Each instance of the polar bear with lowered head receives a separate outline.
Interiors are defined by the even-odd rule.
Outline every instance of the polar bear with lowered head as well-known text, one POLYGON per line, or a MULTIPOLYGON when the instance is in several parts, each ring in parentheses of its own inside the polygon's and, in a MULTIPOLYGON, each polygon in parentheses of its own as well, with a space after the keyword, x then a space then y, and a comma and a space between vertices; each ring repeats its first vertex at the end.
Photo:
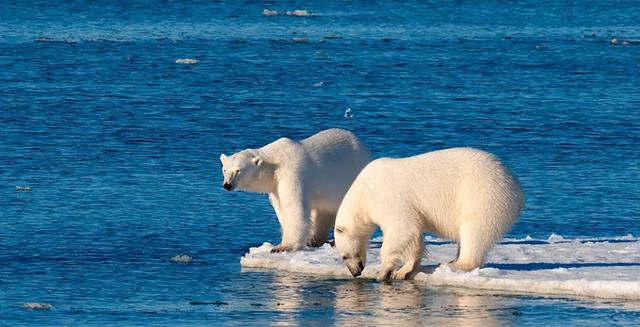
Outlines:
POLYGON ((340 129, 327 129, 299 142, 286 138, 281 138, 259 149, 247 149, 230 156, 223 154, 219 157, 223 166, 224 183, 223 187, 228 190, 241 190, 268 194, 272 206, 280 223, 282 234, 281 243, 272 249, 272 252, 291 251, 300 249, 307 245, 318 246, 324 244, 335 221, 335 217, 343 197, 358 174, 370 160, 370 152, 362 142, 351 132, 340 129))
POLYGON ((424 251, 422 233, 430 232, 458 243, 458 257, 447 265, 455 270, 470 271, 482 265, 489 250, 511 227, 523 209, 524 196, 518 181, 498 159, 487 152, 470 148, 452 148, 401 159, 381 158, 373 161, 363 169, 346 194, 337 214, 334 233, 336 247, 354 278, 360 275, 366 263, 366 254, 371 234, 378 225, 383 233, 383 243, 380 251, 381 265, 377 280, 384 280, 390 277, 397 279, 410 279, 418 272, 421 259, 424 251))

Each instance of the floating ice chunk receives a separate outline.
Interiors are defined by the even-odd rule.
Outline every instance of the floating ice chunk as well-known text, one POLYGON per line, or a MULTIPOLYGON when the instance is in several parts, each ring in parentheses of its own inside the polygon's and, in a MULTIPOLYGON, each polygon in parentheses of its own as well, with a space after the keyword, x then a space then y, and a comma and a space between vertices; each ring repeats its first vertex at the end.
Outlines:
POLYGON ((632 241, 637 239, 631 234, 628 234, 624 236, 619 238, 621 240, 628 240, 632 241))
POLYGON ((640 39, 624 39, 612 38, 610 42, 611 44, 618 45, 635 45, 640 44, 640 39))
POLYGON ((198 60, 189 58, 180 58, 175 61, 176 64, 184 64, 191 65, 198 64, 199 62, 198 60))
POLYGON ((265 9, 262 11, 262 15, 265 16, 277 16, 278 14, 278 12, 274 10, 265 9))
POLYGON ((344 113, 344 118, 349 119, 353 118, 353 112, 351 108, 347 108, 344 113))
POLYGON ((293 42, 298 43, 309 43, 309 39, 308 38, 300 37, 294 37, 292 40, 293 42))
POLYGON ((30 310, 49 310, 53 307, 51 304, 45 303, 25 303, 21 306, 24 308, 30 310))
POLYGON ((228 303, 223 301, 217 300, 215 301, 192 301, 188 303, 191 305, 215 305, 217 306, 228 305, 228 303))
POLYGON ((43 43, 58 43, 73 44, 77 42, 71 40, 65 39, 63 40, 53 39, 46 37, 39 37, 35 39, 34 42, 43 43))
POLYGON ((193 259, 192 258, 191 256, 185 255, 177 255, 171 258, 171 260, 175 262, 182 263, 191 263, 193 259))
POLYGON ((564 237, 563 237, 560 235, 553 233, 549 236, 548 241, 551 243, 560 242, 565 241, 564 237))
POLYGON ((306 10, 294 10, 292 11, 288 11, 287 10, 286 15, 290 16, 307 17, 311 16, 313 15, 306 10))
POLYGON ((26 185, 18 185, 20 186, 16 186, 16 190, 21 191, 31 191, 32 188, 30 186, 26 185))
POLYGON ((321 81, 316 83, 312 86, 317 87, 322 87, 324 85, 324 81, 321 81))

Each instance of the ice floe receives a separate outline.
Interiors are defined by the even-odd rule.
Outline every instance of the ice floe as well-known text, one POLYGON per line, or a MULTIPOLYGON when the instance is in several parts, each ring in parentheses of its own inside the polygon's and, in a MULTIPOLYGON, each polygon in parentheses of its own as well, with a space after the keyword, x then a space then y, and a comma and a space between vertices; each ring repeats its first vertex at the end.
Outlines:
MULTIPOLYGON (((630 235, 613 238, 592 238, 568 239, 553 233, 548 239, 536 239, 529 237, 521 239, 505 239, 493 249, 484 267, 467 273, 452 271, 446 268, 437 267, 437 263, 451 261, 456 253, 456 245, 448 241, 432 237, 425 237, 428 253, 422 262, 422 272, 416 275, 415 281, 437 286, 449 286, 517 293, 529 293, 578 297, 582 296, 615 299, 640 300, 640 240, 630 235)), ((270 253, 271 244, 265 242, 262 246, 253 248, 241 258, 241 266, 247 268, 264 268, 325 276, 335 278, 352 278, 347 269, 342 263, 337 252, 327 243, 323 247, 290 253, 270 253)), ((373 238, 368 254, 368 265, 363 272, 363 278, 374 278, 379 268, 379 248, 381 244, 381 238, 373 238)))
POLYGON ((624 39, 612 38, 610 42, 611 44, 618 45, 639 45, 640 43, 640 39, 624 39))
POLYGON ((291 10, 280 12, 276 11, 278 10, 263 9, 262 14, 264 16, 270 17, 271 16, 278 16, 279 14, 283 14, 289 16, 306 17, 310 17, 315 15, 306 10, 291 10))
POLYGON ((349 119, 353 118, 353 112, 351 108, 347 108, 344 113, 343 116, 344 118, 349 119))
POLYGON ((177 255, 173 257, 170 259, 174 262, 183 263, 190 263, 194 260, 193 259, 191 256, 185 255, 177 255))
POLYGON ((21 306, 24 308, 30 310, 50 310, 52 307, 52 305, 47 303, 25 303, 21 306))
POLYGON ((290 16, 307 17, 312 16, 312 14, 306 10, 295 10, 291 11, 286 11, 286 15, 290 16))
POLYGON ((195 59, 185 58, 180 58, 175 61, 176 64, 184 64, 191 65, 198 64, 199 62, 199 61, 195 59))
POLYGON ((274 10, 265 9, 262 11, 262 15, 265 16, 277 16, 278 14, 278 12, 274 10))

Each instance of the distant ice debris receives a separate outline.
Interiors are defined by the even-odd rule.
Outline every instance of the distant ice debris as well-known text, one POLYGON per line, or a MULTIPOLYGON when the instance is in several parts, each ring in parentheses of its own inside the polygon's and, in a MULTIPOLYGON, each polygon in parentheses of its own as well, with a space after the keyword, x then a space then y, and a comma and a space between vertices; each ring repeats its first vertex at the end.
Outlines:
POLYGON ((320 81, 320 82, 315 83, 313 86, 317 88, 320 87, 324 86, 325 81, 324 83, 324 81, 320 81))
POLYGON ((25 303, 21 306, 24 308, 30 310, 49 310, 53 307, 51 304, 45 303, 25 303))
POLYGON ((191 305, 215 305, 217 306, 228 305, 228 303, 223 301, 215 300, 217 301, 192 301, 188 303, 191 305))
MULTIPOLYGON (((577 297, 591 297, 630 300, 640 300, 640 240, 630 235, 614 238, 566 239, 556 234, 548 239, 510 239, 496 245, 489 255, 487 264, 482 268, 466 273, 452 271, 444 267, 436 267, 438 263, 451 261, 456 255, 457 244, 430 237, 427 243, 428 255, 422 262, 422 272, 415 276, 415 282, 438 286, 452 286, 515 293, 528 293, 577 297)), ((253 248, 240 259, 242 268, 263 268, 337 278, 352 279, 336 250, 327 244, 319 248, 310 248, 295 252, 271 254, 270 249, 274 246, 266 242, 261 247, 253 248)), ((363 278, 374 278, 379 268, 380 243, 373 243, 367 254, 367 264, 363 272, 363 278)))
POLYGON ((353 118, 353 112, 351 108, 347 108, 344 113, 344 118, 349 119, 353 118))
POLYGON ((292 40, 293 42, 298 43, 309 43, 309 39, 308 38, 300 37, 294 37, 292 40))
POLYGON ((619 238, 620 240, 633 241, 637 239, 632 235, 632 234, 628 234, 619 238))
POLYGON ((30 186, 26 185, 18 185, 17 187, 16 185, 16 190, 21 191, 30 191, 33 189, 30 186))
POLYGON ((177 255, 171 258, 171 260, 175 262, 182 263, 191 263, 193 259, 191 256, 185 255, 177 255))
POLYGON ((286 15, 290 16, 307 17, 311 16, 313 15, 306 10, 294 10, 292 11, 286 11, 286 15))
POLYGON ((277 16, 278 14, 278 12, 274 10, 265 9, 262 11, 262 15, 265 16, 277 16))
POLYGON ((560 242, 565 241, 564 237, 563 237, 560 235, 553 233, 549 236, 548 241, 551 243, 560 242))
POLYGON ((199 63, 199 61, 195 59, 187 58, 180 58, 175 61, 176 64, 181 64, 194 65, 199 63))
POLYGON ((34 41, 40 43, 58 43, 73 44, 77 42, 71 40, 65 39, 64 40, 54 39, 47 37, 39 37, 34 40, 34 41))
POLYGON ((611 44, 618 45, 636 45, 640 44, 640 39, 624 39, 612 38, 610 42, 611 44))
POLYGON ((276 16, 280 14, 283 14, 289 16, 305 17, 309 17, 315 15, 305 10, 292 10, 286 11, 279 13, 278 11, 274 10, 267 9, 263 9, 262 14, 264 16, 270 17, 271 16, 276 16))

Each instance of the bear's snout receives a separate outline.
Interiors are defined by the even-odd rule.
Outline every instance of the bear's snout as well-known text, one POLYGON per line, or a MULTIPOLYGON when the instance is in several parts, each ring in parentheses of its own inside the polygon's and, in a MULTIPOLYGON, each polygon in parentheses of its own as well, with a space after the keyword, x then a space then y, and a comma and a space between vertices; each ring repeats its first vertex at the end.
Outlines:
POLYGON ((361 275, 364 268, 364 264, 362 261, 358 261, 358 263, 357 267, 354 267, 347 263, 347 267, 352 275, 353 277, 357 277, 361 275))
POLYGON ((223 184, 223 188, 229 191, 232 189, 232 184, 224 182, 226 183, 223 184))

